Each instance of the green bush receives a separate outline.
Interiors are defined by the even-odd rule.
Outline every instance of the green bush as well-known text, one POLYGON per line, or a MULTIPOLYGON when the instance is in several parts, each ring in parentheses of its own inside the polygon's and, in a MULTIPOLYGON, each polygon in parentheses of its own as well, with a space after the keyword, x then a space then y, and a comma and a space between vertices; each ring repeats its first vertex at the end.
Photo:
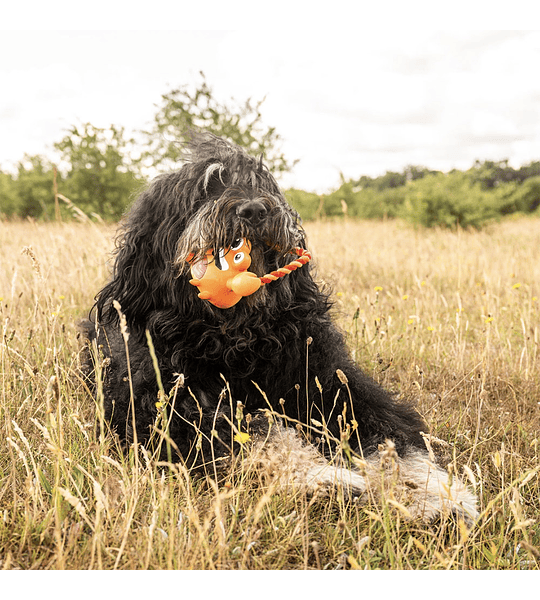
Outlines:
POLYGON ((303 221, 313 220, 319 217, 321 201, 321 197, 314 193, 307 192, 293 188, 285 190, 284 194, 287 200, 299 214, 303 221))
POLYGON ((400 214, 405 198, 406 186, 390 187, 378 191, 372 188, 367 188, 356 191, 354 204, 350 214, 365 219, 376 219, 395 218, 400 214))
POLYGON ((399 215, 405 196, 405 187, 393 188, 387 188, 380 191, 370 187, 359 189, 350 181, 344 183, 336 190, 328 194, 319 195, 295 189, 288 190, 285 194, 288 200, 299 213, 303 220, 307 221, 323 217, 337 217, 347 215, 364 219, 376 219, 393 218, 399 215))
POLYGON ((512 196, 513 206, 516 212, 528 213, 532 213, 539 210, 540 206, 540 176, 536 176, 525 180, 520 186, 517 186, 512 196))
POLYGON ((16 175, 12 175, 4 173, 0 174, 0 214, 8 217, 37 218, 54 215, 53 168, 50 162, 41 156, 30 156, 26 155, 23 160, 19 162, 16 175))
POLYGON ((405 200, 401 213, 402 217, 413 224, 428 227, 433 227, 437 226, 451 228, 459 226, 466 228, 470 227, 479 229, 486 223, 500 216, 500 204, 505 201, 507 194, 507 189, 497 193, 483 189, 480 183, 474 183, 465 173, 458 171, 453 171, 447 174, 441 173, 427 176, 409 183, 406 187, 405 200))
POLYGON ((321 196, 321 208, 319 216, 328 217, 342 216, 346 214, 352 214, 355 204, 355 194, 352 182, 343 182, 339 188, 330 194, 325 194, 321 196))
POLYGON ((8 173, 0 172, 0 218, 5 216, 10 217, 17 214, 18 204, 18 198, 13 177, 8 173))

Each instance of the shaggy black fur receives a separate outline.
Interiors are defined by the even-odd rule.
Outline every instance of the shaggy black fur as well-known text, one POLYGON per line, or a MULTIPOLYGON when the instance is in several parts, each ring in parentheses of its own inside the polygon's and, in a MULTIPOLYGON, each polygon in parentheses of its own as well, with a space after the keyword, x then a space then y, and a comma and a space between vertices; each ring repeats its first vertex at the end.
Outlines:
POLYGON ((394 441, 398 453, 403 457, 411 447, 426 451, 420 431, 427 429, 414 408, 399 402, 361 371, 350 358, 342 336, 330 320, 328 295, 317 287, 309 264, 266 286, 229 309, 220 309, 197 297, 197 289, 189 283, 189 266, 185 259, 189 253, 203 254, 209 249, 229 246, 233 240, 243 236, 251 241, 253 261, 250 270, 261 276, 295 259, 292 250, 298 246, 306 248, 306 239, 297 214, 287 203, 276 182, 261 161, 247 155, 243 150, 211 135, 195 136, 184 164, 177 172, 158 177, 137 199, 124 221, 117 245, 112 279, 98 294, 93 324, 87 326, 87 336, 96 342, 105 359, 104 394, 105 417, 119 437, 128 444, 134 440, 133 420, 139 442, 149 443, 158 414, 158 384, 145 333, 148 329, 155 347, 163 387, 168 395, 169 432, 176 456, 194 467, 229 452, 234 446, 231 423, 236 424, 236 402, 242 402, 244 415, 270 406, 277 412, 309 426, 313 419, 324 424, 338 441, 346 423, 358 422, 357 432, 350 437, 351 447, 367 456, 388 438, 394 441), (121 324, 114 300, 119 302, 129 330, 129 370, 121 324), (178 385, 178 376, 182 375, 185 383, 178 385), (338 369, 347 376, 338 378, 338 369))

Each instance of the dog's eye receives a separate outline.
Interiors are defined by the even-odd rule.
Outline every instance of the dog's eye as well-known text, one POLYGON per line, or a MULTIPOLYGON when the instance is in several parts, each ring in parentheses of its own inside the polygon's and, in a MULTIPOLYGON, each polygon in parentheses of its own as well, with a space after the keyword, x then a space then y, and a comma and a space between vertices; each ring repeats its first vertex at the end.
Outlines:
POLYGON ((237 264, 241 262, 244 258, 244 256, 245 256, 243 252, 240 252, 235 255, 233 260, 235 264, 237 264))
POLYGON ((237 250, 243 245, 244 241, 243 239, 237 239, 235 240, 234 240, 231 246, 231 250, 233 251, 237 250))

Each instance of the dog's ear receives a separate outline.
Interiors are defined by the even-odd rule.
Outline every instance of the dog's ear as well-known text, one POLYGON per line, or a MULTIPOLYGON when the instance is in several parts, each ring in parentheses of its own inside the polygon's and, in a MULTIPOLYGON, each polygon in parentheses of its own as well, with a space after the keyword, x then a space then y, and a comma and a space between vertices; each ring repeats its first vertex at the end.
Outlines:
POLYGON ((118 302, 122 311, 126 316, 129 324, 136 322, 144 322, 145 318, 156 305, 157 295, 161 294, 158 275, 163 268, 163 264, 159 256, 154 254, 148 240, 131 230, 125 234, 117 250, 112 278, 99 294, 97 299, 98 319, 101 323, 116 322, 118 315, 113 302, 118 302))
POLYGON ((202 183, 201 196, 206 197, 217 197, 222 193, 226 186, 224 179, 228 175, 223 164, 220 162, 211 162, 206 168, 204 172, 204 177, 202 183))
POLYGON ((154 190, 150 189, 142 193, 133 206, 125 222, 117 239, 113 271, 111 279, 98 295, 96 304, 98 320, 103 323, 117 322, 118 314, 113 304, 115 300, 119 303, 122 311, 126 316, 129 325, 139 324, 143 326, 151 312, 169 306, 173 303, 173 287, 177 286, 175 264, 177 241, 184 225, 181 219, 173 218, 164 198, 154 190))

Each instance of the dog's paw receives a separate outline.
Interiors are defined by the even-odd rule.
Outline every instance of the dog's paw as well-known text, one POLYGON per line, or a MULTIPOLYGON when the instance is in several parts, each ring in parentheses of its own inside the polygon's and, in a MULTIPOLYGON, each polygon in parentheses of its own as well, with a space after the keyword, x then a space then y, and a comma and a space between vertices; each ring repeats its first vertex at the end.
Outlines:
POLYGON ((336 467, 329 464, 323 464, 310 467, 305 474, 305 479, 304 483, 307 492, 311 494, 319 493, 323 492, 327 493, 333 490, 339 490, 349 499, 360 497, 366 492, 367 488, 366 480, 361 474, 342 467, 336 467))

